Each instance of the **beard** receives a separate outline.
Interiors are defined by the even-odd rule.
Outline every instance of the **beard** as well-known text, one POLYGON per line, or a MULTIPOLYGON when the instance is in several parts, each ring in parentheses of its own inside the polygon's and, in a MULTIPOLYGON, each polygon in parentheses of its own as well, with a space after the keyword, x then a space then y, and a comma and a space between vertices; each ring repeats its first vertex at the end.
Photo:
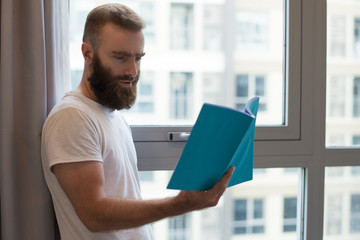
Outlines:
POLYGON ((140 72, 134 77, 127 75, 113 75, 110 68, 103 66, 97 54, 95 53, 93 58, 92 67, 92 75, 88 79, 91 89, 96 97, 100 104, 113 110, 130 109, 134 103, 136 99, 137 93, 137 83, 139 79, 140 72), (120 80, 131 80, 132 84, 130 88, 122 87, 119 83, 120 80))

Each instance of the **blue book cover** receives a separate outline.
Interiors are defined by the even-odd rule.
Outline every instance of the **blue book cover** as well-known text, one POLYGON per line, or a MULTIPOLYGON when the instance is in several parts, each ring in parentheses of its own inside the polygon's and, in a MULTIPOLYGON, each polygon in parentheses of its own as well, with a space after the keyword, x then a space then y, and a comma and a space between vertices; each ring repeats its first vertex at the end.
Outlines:
POLYGON ((201 110, 187 142, 177 165, 174 171, 167 187, 168 189, 191 190, 207 190, 213 187, 225 173, 230 166, 236 166, 235 171, 229 183, 228 187, 253 179, 253 159, 254 143, 255 125, 259 102, 259 97, 254 97, 248 101, 244 111, 240 111, 226 107, 205 103, 201 110))

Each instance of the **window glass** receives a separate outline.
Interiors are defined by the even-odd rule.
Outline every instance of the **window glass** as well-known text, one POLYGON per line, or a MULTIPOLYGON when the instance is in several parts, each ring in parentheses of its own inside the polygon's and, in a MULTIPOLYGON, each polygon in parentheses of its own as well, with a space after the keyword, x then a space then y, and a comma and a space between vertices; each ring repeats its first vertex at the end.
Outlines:
POLYGON ((170 219, 169 219, 168 223, 169 235, 168 239, 171 240, 182 240, 191 239, 191 218, 190 214, 186 214, 170 219))
POLYGON ((179 72, 172 72, 170 78, 171 79, 170 84, 170 119, 186 119, 190 118, 192 113, 193 113, 192 108, 194 95, 193 97, 193 73, 179 72))
POLYGON ((351 167, 327 167, 325 173, 325 193, 324 197, 325 201, 324 210, 324 240, 339 239, 355 240, 360 238, 360 177, 359 166, 353 166, 351 167), (341 169, 341 174, 332 174, 335 172, 340 172, 341 169))
MULTIPOLYGON (((255 169, 253 180, 227 189, 227 190, 217 206, 203 211, 198 211, 177 217, 160 221, 152 225, 156 239, 181 239, 188 240, 192 239, 203 240, 236 239, 252 240, 256 238, 269 239, 296 239, 300 234, 301 228, 298 224, 301 210, 298 201, 302 196, 300 189, 301 169, 295 168, 274 168, 270 169, 255 169)), ((141 186, 144 198, 147 199, 174 195, 177 191, 169 190, 165 190, 172 172, 164 171, 152 171, 150 172, 141 172, 142 179, 141 186), (149 177, 152 176, 151 181, 149 177)))
POLYGON ((206 50, 221 50, 222 48, 223 43, 222 28, 222 6, 219 4, 205 4, 204 6, 203 19, 204 23, 203 24, 204 33, 203 48, 206 50))
POLYGON ((190 3, 171 3, 170 16, 170 48, 176 50, 190 50, 194 48, 194 4, 190 3))
POLYGON ((287 197, 285 198, 284 199, 284 211, 283 209, 284 214, 284 218, 283 231, 286 232, 294 232, 296 231, 297 219, 297 198, 291 197, 292 198, 287 197))
POLYGON ((350 225, 350 233, 355 233, 360 234, 360 193, 356 194, 352 194, 351 197, 351 208, 350 225))
POLYGON ((102 1, 98 0, 70 0, 70 56, 72 89, 78 85, 82 76, 83 60, 80 49, 81 49, 83 27, 88 12, 96 6, 108 2, 118 2, 128 5, 140 14, 148 25, 144 31, 146 56, 142 60, 139 93, 137 101, 132 110, 124 110, 124 114, 131 125, 192 125, 204 102, 224 105, 242 110, 248 99, 254 96, 260 96, 259 114, 257 120, 257 125, 281 125, 287 122, 285 118, 284 96, 285 66, 284 51, 287 41, 284 36, 285 23, 284 18, 284 0, 255 0, 251 1, 237 0, 233 1, 225 0, 210 0, 178 2, 167 0, 102 1))
POLYGON ((346 0, 341 1, 335 0, 327 0, 327 96, 326 131, 326 147, 360 147, 356 137, 360 136, 360 70, 359 66, 360 62, 360 1, 346 0))

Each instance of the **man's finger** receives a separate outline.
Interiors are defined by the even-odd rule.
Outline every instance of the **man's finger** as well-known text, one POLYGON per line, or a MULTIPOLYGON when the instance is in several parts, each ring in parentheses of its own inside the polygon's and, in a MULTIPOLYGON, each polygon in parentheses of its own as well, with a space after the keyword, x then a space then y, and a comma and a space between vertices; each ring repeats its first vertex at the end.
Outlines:
POLYGON ((231 166, 223 176, 220 180, 214 187, 214 191, 220 191, 221 189, 225 190, 235 170, 235 167, 233 166, 231 166))

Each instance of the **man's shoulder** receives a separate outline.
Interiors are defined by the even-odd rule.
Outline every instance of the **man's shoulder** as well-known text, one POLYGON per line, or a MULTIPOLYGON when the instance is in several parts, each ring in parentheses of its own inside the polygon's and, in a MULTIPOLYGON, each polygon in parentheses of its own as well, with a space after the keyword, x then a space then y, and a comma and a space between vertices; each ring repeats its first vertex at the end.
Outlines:
POLYGON ((44 127, 50 123, 48 122, 76 121, 82 119, 86 119, 90 120, 92 115, 92 111, 93 111, 89 105, 80 98, 72 94, 67 93, 64 96, 52 109, 46 119, 45 124, 44 122, 44 127))
POLYGON ((78 93, 72 92, 67 92, 63 97, 53 108, 49 114, 48 118, 49 118, 54 115, 59 114, 72 114, 75 112, 82 113, 86 115, 88 115, 94 110, 91 105, 89 105, 88 101, 87 103, 85 97, 81 97, 78 93))

